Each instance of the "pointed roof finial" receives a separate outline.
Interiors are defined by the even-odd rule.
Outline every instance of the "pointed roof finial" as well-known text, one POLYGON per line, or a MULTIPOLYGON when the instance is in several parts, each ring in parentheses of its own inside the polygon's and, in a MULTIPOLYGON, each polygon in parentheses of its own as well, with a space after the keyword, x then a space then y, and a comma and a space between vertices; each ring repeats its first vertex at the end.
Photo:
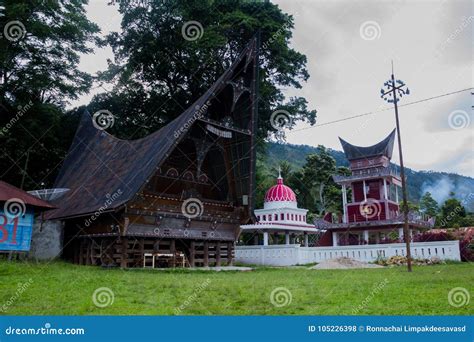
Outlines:
POLYGON ((281 175, 281 167, 279 164, 278 171, 278 175, 277 182, 278 184, 282 184, 283 183, 283 179, 281 175))

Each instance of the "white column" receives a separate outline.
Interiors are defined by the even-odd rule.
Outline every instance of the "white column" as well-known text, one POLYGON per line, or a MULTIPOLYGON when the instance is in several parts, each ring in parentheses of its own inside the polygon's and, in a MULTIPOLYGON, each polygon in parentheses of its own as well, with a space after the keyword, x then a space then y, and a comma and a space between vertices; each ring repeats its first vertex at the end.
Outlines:
POLYGON ((263 242, 264 246, 268 246, 268 232, 264 232, 263 235, 263 242))
POLYGON ((304 246, 307 247, 309 246, 308 235, 307 233, 304 233, 304 246))
POLYGON ((395 185, 395 190, 396 202, 399 203, 398 192, 398 187, 399 186, 395 185))
POLYGON ((332 233, 333 241, 333 246, 338 246, 338 237, 336 232, 334 232, 332 233))
POLYGON ((342 186, 343 204, 343 222, 346 223, 347 223, 347 197, 346 186, 344 183, 342 186))
POLYGON ((367 199, 366 188, 366 184, 364 179, 363 181, 363 187, 364 201, 368 200, 367 199))
POLYGON ((363 233, 363 238, 367 243, 368 245, 369 243, 369 232, 368 230, 364 230, 363 233))
POLYGON ((390 217, 388 201, 387 183, 385 178, 383 178, 384 191, 385 203, 385 219, 389 219, 390 217))
POLYGON ((403 228, 399 228, 398 231, 399 238, 403 241, 404 239, 403 228))
POLYGON ((290 244, 290 238, 288 230, 286 233, 285 231, 285 244, 288 245, 290 244))

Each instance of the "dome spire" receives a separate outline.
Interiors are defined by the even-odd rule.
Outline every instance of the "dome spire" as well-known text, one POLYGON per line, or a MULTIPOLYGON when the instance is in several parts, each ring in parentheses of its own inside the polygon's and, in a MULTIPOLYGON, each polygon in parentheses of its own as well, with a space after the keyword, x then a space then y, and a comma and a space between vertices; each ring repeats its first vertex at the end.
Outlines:
POLYGON ((281 175, 281 166, 279 166, 278 169, 278 173, 277 184, 283 184, 283 179, 281 175))

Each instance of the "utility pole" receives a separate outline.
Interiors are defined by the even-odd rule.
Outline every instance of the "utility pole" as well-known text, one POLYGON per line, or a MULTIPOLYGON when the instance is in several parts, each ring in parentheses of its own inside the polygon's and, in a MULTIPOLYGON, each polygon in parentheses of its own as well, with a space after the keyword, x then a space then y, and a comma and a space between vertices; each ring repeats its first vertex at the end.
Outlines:
POLYGON ((22 178, 20 188, 21 189, 23 190, 24 183, 27 172, 29 158, 30 152, 28 149, 26 156, 26 158, 24 168, 22 171, 22 178))
POLYGON ((394 103, 397 133, 400 164, 400 170, 402 185, 403 206, 404 222, 403 231, 407 254, 407 268, 408 272, 412 272, 412 265, 410 243, 411 236, 409 231, 408 218, 409 213, 408 211, 407 190, 403 157, 401 139, 398 109, 398 101, 404 95, 409 95, 410 91, 404 82, 400 80, 395 80, 393 68, 393 60, 392 63, 392 70, 391 79, 384 83, 384 88, 381 89, 381 98, 390 103, 394 103))

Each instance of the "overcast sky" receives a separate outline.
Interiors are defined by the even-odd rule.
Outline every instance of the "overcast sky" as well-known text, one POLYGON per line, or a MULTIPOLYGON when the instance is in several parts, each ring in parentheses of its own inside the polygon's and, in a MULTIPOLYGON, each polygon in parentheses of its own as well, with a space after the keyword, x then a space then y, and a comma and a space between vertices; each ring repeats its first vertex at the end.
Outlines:
MULTIPOLYGON (((326 125, 324 123, 386 108, 388 104, 380 98, 380 88, 391 74, 391 60, 394 61, 396 77, 406 82, 412 94, 401 100, 402 104, 472 87, 473 79, 472 57, 474 20, 471 1, 457 0, 430 1, 426 0, 362 1, 336 1, 284 0, 275 2, 284 11, 296 17, 291 46, 308 57, 307 67, 311 77, 301 90, 286 89, 285 94, 303 96, 308 100, 310 108, 318 111, 317 127, 300 124, 287 134, 288 142, 296 144, 321 145, 341 150, 338 135, 351 143, 361 146, 371 145, 383 139, 395 126, 393 111, 386 111, 376 114, 326 125)), ((470 91, 400 108, 405 163, 407 167, 419 170, 431 170, 453 172, 474 177, 474 147, 472 97, 470 91)), ((115 7, 106 5, 107 1, 91 0, 88 6, 88 17, 101 27, 103 34, 120 29, 120 16, 115 7)), ((81 60, 81 69, 93 74, 106 68, 106 58, 113 58, 110 48, 96 49, 95 55, 84 56, 81 60)), ((105 89, 96 88, 72 105, 87 104, 93 95, 105 89)), ((394 153, 393 161, 398 163, 398 153, 394 153)))

